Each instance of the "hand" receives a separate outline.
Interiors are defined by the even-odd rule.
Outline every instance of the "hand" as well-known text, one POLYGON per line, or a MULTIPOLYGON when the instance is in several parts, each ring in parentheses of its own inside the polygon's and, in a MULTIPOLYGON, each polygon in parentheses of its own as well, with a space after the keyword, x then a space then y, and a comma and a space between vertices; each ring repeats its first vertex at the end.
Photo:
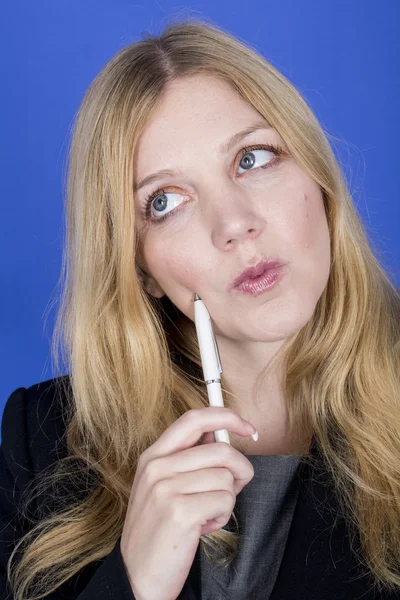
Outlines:
POLYGON ((243 436, 252 434, 245 427, 245 421, 233 410, 221 407, 207 407, 188 411, 173 423, 154 444, 145 450, 139 458, 121 538, 121 553, 136 600, 176 600, 188 576, 201 536, 221 528, 228 523, 236 501, 236 496, 253 478, 254 470, 249 460, 241 453, 225 442, 214 442, 214 431, 224 429, 243 436), (204 433, 200 445, 195 445, 204 433))

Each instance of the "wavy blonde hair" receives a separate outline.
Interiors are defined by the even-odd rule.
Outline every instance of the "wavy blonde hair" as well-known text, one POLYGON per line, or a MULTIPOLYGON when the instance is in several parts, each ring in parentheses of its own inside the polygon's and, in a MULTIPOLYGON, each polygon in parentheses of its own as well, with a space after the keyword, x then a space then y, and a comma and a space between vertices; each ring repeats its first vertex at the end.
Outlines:
MULTIPOLYGON (((321 186, 331 239, 331 269, 328 283, 309 322, 286 343, 264 374, 284 358, 286 366, 285 393, 292 439, 296 440, 296 430, 313 432, 335 483, 348 524, 359 532, 362 545, 361 559, 370 569, 378 586, 399 587, 400 525, 400 475, 399 294, 373 252, 359 219, 340 168, 324 132, 308 105, 293 85, 258 52, 228 33, 200 18, 169 23, 158 38, 149 34, 118 52, 91 83, 77 114, 70 151, 67 205, 67 232, 61 279, 62 299, 54 330, 52 352, 59 373, 59 352, 70 376, 56 379, 60 394, 67 394, 68 426, 66 432, 69 456, 57 462, 53 471, 42 475, 25 497, 64 483, 63 496, 72 478, 76 484, 72 496, 36 522, 13 551, 8 567, 16 600, 40 598, 54 590, 88 564, 109 554, 122 532, 129 496, 139 457, 179 416, 191 409, 208 406, 194 324, 165 297, 158 300, 146 294, 135 257, 138 245, 133 198, 133 158, 139 138, 170 80, 206 72, 229 83, 279 132, 297 163, 321 186), (21 554, 14 568, 10 568, 18 550, 21 554)), ((230 563, 238 550, 239 532, 220 529, 199 539, 205 553, 222 566, 230 563)), ((222 376, 225 406, 231 406, 229 390, 222 376)))

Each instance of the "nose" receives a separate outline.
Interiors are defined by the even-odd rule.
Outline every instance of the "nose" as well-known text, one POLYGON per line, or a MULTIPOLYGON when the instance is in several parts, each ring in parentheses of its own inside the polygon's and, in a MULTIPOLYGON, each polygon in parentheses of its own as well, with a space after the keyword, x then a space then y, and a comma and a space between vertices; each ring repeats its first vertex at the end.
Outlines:
POLYGON ((266 221, 249 199, 248 195, 237 191, 234 193, 230 194, 229 198, 221 199, 214 198, 215 202, 215 209, 212 213, 212 237, 214 245, 222 250, 226 250, 248 241, 257 239, 264 229, 266 225, 266 221))

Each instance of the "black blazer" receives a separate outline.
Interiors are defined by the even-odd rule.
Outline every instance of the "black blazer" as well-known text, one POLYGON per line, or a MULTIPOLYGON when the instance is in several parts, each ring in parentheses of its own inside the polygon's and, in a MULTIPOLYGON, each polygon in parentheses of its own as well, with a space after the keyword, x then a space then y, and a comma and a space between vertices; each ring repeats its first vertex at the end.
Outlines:
MULTIPOLYGON (((374 592, 372 576, 358 564, 349 544, 349 538, 344 521, 339 515, 333 487, 324 469, 314 440, 311 453, 321 467, 313 467, 308 463, 301 463, 301 482, 299 495, 281 565, 270 600, 366 600, 379 599, 392 600, 400 598, 400 592, 374 592)), ((30 525, 18 517, 18 504, 21 493, 35 474, 41 471, 66 454, 67 450, 61 438, 66 426, 62 415, 63 399, 54 394, 54 379, 26 388, 18 388, 8 398, 2 418, 2 442, 0 456, 0 600, 12 600, 6 578, 6 564, 15 542, 30 525)), ((55 592, 45 597, 51 600, 71 599, 86 600, 135 600, 121 555, 119 537, 112 552, 102 560, 93 562, 64 584, 55 592)), ((199 544, 189 575, 178 600, 201 600, 199 544)))

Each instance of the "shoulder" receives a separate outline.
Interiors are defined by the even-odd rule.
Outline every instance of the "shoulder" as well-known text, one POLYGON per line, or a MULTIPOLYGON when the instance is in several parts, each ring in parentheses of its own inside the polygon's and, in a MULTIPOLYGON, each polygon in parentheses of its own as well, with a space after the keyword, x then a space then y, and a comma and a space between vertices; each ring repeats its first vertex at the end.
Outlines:
POLYGON ((48 467, 60 458, 66 455, 66 448, 64 437, 70 404, 71 394, 69 376, 65 375, 35 384, 27 388, 19 387, 13 391, 6 402, 3 413, 1 425, 2 439, 2 448, 8 468, 22 486, 30 480, 33 475, 48 467))

